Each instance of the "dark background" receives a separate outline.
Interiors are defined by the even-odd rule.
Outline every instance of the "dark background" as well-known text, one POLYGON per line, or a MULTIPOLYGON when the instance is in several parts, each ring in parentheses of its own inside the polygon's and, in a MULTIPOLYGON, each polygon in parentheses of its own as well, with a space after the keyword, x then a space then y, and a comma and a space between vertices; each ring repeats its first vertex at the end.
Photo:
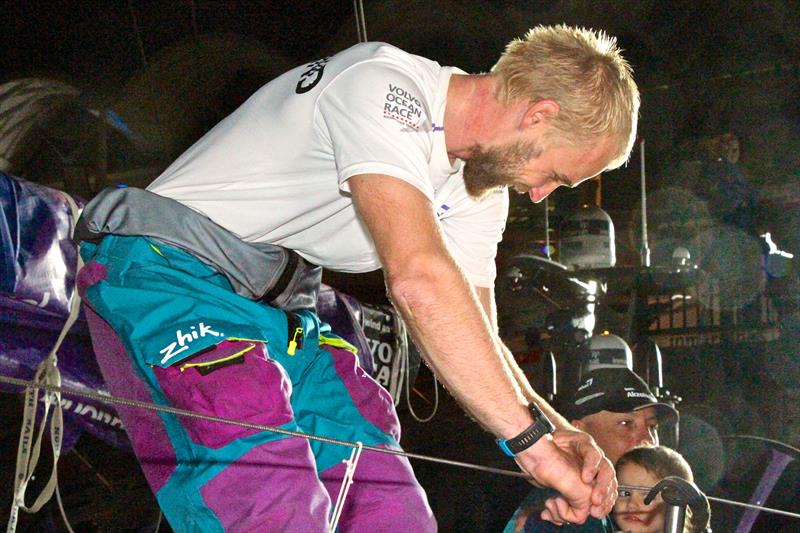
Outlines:
MULTIPOLYGON (((489 70, 507 42, 535 24, 565 23, 603 29, 616 37, 633 67, 643 96, 639 137, 646 140, 648 189, 697 185, 684 163, 697 157, 698 141, 728 131, 741 138, 741 167, 748 180, 765 194, 793 198, 800 173, 800 5, 796 2, 732 0, 727 2, 655 1, 431 1, 364 1, 368 38, 390 42, 415 53, 477 73, 489 70)), ((149 113, 147 120, 181 131, 169 139, 161 138, 155 168, 164 166, 264 82, 283 70, 357 43, 354 9, 350 1, 119 1, 10 1, 0 8, 8 25, 0 37, 0 81, 33 75, 61 78, 83 89, 86 100, 119 112, 139 126, 132 114, 149 113), (198 47, 212 39, 229 39, 230 65, 220 64, 192 77, 180 70, 211 55, 198 47), (223 82, 210 77, 225 69, 223 82), (169 52, 185 46, 184 56, 169 52)), ((635 209, 639 199, 640 154, 637 147, 628 166, 603 176, 602 203, 624 237, 630 224, 637 224, 635 209)), ((775 229, 791 249, 798 248, 792 226, 775 229)), ((577 202, 567 191, 558 191, 553 198, 566 208, 577 202)), ((639 248, 631 237, 619 241, 625 253, 639 248)), ((522 201, 523 210, 540 215, 541 210, 522 201)), ((146 124, 139 129, 150 134, 146 124)))
MULTIPOLYGON (((639 135, 646 140, 648 185, 653 210, 676 201, 670 190, 696 188, 698 176, 691 171, 701 139, 729 131, 741 138, 741 169, 748 182, 774 206, 769 215, 776 241, 795 254, 799 252, 797 216, 800 172, 800 2, 731 0, 727 2, 691 1, 379 1, 366 1, 364 7, 368 36, 474 73, 489 70, 507 42, 535 24, 566 23, 604 29, 616 37, 633 67, 643 96, 639 135)), ((182 120, 183 128, 140 156, 158 170, 273 75, 289 67, 327 55, 357 42, 353 4, 348 1, 7 1, 0 8, 5 30, 0 35, 0 83, 28 75, 62 79, 82 89, 86 102, 127 113, 133 123, 137 107, 148 110, 150 119, 137 122, 144 129, 182 120), (187 62, 205 57, 202 46, 215 38, 225 41, 232 66, 219 64, 225 81, 190 77, 187 62), (198 53, 170 55, 170 51, 183 46, 198 53), (240 58, 251 52, 262 64, 240 58)), ((765 446, 719 441, 719 433, 753 432, 798 445, 797 414, 796 346, 790 332, 781 346, 752 343, 672 351, 667 359, 668 382, 683 396, 687 432, 703 444, 688 452, 704 458, 695 465, 711 493, 746 501, 770 454, 765 446), (711 445, 702 433, 713 424, 711 445)), ((156 521, 157 512, 132 457, 85 436, 64 462, 62 480, 69 490, 72 515, 81 517, 86 531, 132 531, 156 521)), ((415 461, 418 476, 428 491, 443 531, 498 531, 528 489, 520 480, 415 461)), ((460 412, 445 392, 439 412, 431 423, 421 424, 401 405, 405 447, 416 452, 505 468, 515 466, 498 455, 493 442, 460 412)), ((641 157, 638 147, 627 166, 602 176, 602 206, 617 224, 619 264, 637 264, 641 157)), ((543 238, 543 209, 515 196, 512 200, 512 216, 500 258, 533 246, 543 238)), ((385 302, 380 275, 329 276, 325 279, 366 301, 385 302)), ((797 510, 798 476, 796 465, 782 481, 769 505, 797 510)), ((559 190, 551 202, 554 218, 586 199, 581 193, 559 190)), ((715 507, 716 531, 729 531, 742 511, 729 507, 715 507)), ((800 531, 796 521, 762 523, 760 531, 800 531)), ((434 382, 423 368, 416 386, 430 400, 434 382)), ((14 438, 4 438, 4 472, 13 463, 14 438)), ((58 517, 29 524, 30 532, 58 526, 58 517)), ((3 404, 4 420, 13 420, 20 411, 17 405, 3 404)), ((121 169, 141 161, 122 158, 108 163, 121 169)), ((419 411, 428 412, 432 405, 415 395, 419 411)), ((16 426, 10 421, 6 436, 14 435, 16 426)))

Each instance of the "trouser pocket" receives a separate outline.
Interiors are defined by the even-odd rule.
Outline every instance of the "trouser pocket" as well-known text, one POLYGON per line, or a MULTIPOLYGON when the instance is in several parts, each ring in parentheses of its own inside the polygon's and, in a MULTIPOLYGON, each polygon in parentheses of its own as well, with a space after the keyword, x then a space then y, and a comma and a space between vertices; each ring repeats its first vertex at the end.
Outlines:
MULTIPOLYGON (((293 420, 293 413, 290 405, 291 383, 280 365, 269 357, 266 342, 254 340, 227 339, 165 368, 153 367, 153 371, 165 396, 174 407, 233 420, 263 425, 280 426, 293 420)), ((215 449, 261 431, 236 425, 182 416, 182 423, 193 442, 215 449)))

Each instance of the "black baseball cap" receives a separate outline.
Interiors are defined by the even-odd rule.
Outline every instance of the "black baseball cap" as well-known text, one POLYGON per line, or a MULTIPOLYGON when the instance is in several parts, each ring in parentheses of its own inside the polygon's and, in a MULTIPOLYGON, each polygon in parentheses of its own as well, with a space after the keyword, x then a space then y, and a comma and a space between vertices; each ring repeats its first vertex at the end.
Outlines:
POLYGON ((654 406, 659 422, 670 422, 677 421, 679 417, 677 410, 669 404, 659 402, 643 379, 626 367, 607 367, 588 372, 582 376, 580 382, 575 390, 567 392, 563 400, 559 404, 561 414, 569 420, 579 419, 604 410, 619 413, 632 412, 654 406))

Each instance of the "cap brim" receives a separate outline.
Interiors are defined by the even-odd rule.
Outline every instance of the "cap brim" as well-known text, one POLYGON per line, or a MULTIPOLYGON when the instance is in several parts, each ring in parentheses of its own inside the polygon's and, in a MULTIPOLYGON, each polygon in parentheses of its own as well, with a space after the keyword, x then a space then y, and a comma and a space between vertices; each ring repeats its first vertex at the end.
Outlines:
POLYGON ((638 411, 650 407, 655 408, 657 419, 658 417, 659 422, 679 422, 679 413, 675 408, 668 404, 657 402, 655 403, 650 403, 638 406, 633 409, 633 411, 638 411))

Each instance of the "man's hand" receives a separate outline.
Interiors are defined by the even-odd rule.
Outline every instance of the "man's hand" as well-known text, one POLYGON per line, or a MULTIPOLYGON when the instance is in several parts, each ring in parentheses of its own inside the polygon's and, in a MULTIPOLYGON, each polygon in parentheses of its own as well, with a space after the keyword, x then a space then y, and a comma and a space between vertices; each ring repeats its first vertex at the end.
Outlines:
POLYGON ((533 446, 516 456, 517 463, 533 477, 536 482, 559 491, 560 495, 547 500, 541 517, 558 525, 566 523, 583 523, 590 515, 600 518, 609 514, 617 497, 617 483, 612 466, 588 434, 579 431, 565 430, 557 430, 548 438, 543 438, 533 446))
POLYGON ((610 513, 618 494, 618 486, 613 466, 591 436, 581 430, 561 430, 553 432, 554 443, 565 452, 578 457, 582 465, 581 476, 582 481, 592 486, 592 492, 590 514, 597 518, 602 518, 610 513))

